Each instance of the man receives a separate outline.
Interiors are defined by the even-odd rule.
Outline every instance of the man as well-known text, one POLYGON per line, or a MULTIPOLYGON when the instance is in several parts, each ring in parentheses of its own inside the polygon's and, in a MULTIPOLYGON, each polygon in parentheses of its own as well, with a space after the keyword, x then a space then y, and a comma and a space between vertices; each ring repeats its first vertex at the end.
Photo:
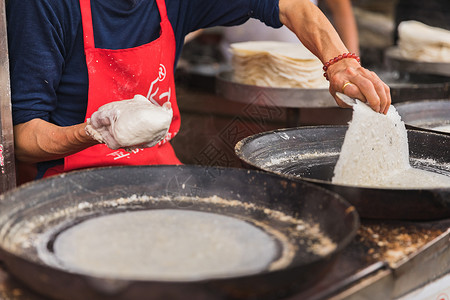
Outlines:
MULTIPOLYGON (((28 163, 37 163, 37 178, 81 168, 112 165, 173 164, 179 163, 169 142, 178 132, 180 121, 176 100, 173 75, 175 66, 182 48, 184 37, 189 33, 199 29, 214 26, 228 26, 242 24, 251 17, 259 19, 273 27, 287 26, 327 66, 326 74, 330 81, 330 92, 334 96, 336 91, 343 91, 348 95, 366 101, 376 111, 386 113, 391 101, 389 89, 375 74, 361 67, 357 59, 341 57, 348 51, 332 26, 318 8, 308 0, 83 0, 10 0, 7 8, 12 100, 16 159, 28 163), (143 95, 160 104, 170 101, 173 112, 173 118, 168 133, 161 143, 153 147, 141 149, 125 154, 109 148, 85 132, 87 122, 98 109, 107 103, 131 99, 136 95, 143 95)), ((340 100, 336 99, 339 105, 346 106, 340 100)))

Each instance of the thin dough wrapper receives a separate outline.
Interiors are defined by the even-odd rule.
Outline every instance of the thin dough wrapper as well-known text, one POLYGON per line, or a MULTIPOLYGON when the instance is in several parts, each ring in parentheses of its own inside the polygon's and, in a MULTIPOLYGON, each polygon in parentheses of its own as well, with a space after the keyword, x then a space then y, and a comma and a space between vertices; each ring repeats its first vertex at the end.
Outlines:
POLYGON ((414 168, 410 165, 408 139, 405 125, 395 108, 391 105, 386 115, 375 112, 367 105, 359 101, 353 106, 353 115, 344 139, 339 158, 335 167, 332 182, 336 184, 367 187, 410 188, 427 188, 450 187, 450 177, 437 173, 414 168))

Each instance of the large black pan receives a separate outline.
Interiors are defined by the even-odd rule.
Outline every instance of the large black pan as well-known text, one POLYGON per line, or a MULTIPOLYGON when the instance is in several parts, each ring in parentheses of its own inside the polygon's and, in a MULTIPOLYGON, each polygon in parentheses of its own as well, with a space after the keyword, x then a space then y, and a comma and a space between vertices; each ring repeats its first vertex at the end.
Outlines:
MULTIPOLYGON (((139 167, 113 167, 74 172, 27 184, 0 196, 0 255, 10 273, 40 293, 60 299, 250 299, 278 298, 305 288, 321 278, 330 268, 341 251, 353 238, 360 223, 353 207, 338 195, 314 185, 289 180, 269 173, 249 170, 192 166, 143 166, 139 167), (46 265, 37 253, 39 240, 47 237, 46 232, 59 228, 65 228, 87 218, 124 211, 162 208, 181 209, 212 212, 236 217, 258 226, 273 236, 279 245, 280 255, 287 264, 281 267, 243 276, 184 282, 129 280, 110 278, 97 278, 84 274, 70 273, 60 268, 46 265), (317 224, 324 235, 328 236, 338 247, 325 255, 318 255, 311 252, 311 244, 321 245, 317 236, 304 234, 298 226, 299 219, 311 225, 317 224), (212 201, 211 196, 218 196, 225 201, 212 201), (285 253, 292 254, 291 260, 286 259, 285 253)), ((49 238, 43 243, 51 253, 53 238, 49 238)))
MULTIPOLYGON (((265 132, 248 137, 240 141, 235 148, 236 153, 247 165, 293 179, 314 183, 340 194, 347 200, 354 205, 362 218, 408 220, 430 220, 450 217, 450 188, 432 189, 407 189, 366 188, 332 184, 331 179, 348 126, 320 126, 316 127, 303 127, 265 132)), ((450 176, 450 136, 414 130, 408 130, 408 135, 411 165, 415 167, 441 173, 450 176)))
POLYGON ((450 131, 444 131, 436 129, 441 126, 450 126, 450 100, 424 100, 422 101, 410 101, 396 104, 395 106, 402 119, 409 128, 450 135, 450 131))

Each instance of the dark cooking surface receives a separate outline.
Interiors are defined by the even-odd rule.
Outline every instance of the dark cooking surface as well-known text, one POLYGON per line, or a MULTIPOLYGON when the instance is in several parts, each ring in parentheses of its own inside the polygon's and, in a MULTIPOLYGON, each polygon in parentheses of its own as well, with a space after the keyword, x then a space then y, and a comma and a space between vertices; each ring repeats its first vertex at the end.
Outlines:
POLYGON ((436 130, 435 127, 446 126, 450 126, 450 100, 440 99, 440 100, 409 101, 397 104, 396 108, 406 125, 413 129, 417 129, 444 134, 450 135, 450 132, 446 132, 442 130, 436 130))
MULTIPOLYGON (((289 128, 265 132, 246 137, 237 143, 235 149, 238 156, 247 166, 280 175, 288 178, 305 181, 317 184, 341 195, 355 207, 362 218, 401 220, 433 220, 450 218, 450 188, 399 189, 360 187, 333 184, 331 180, 334 168, 338 159, 348 126, 309 126, 305 127, 289 128)), ((450 148, 445 146, 450 142, 450 136, 416 130, 408 130, 408 141, 411 165, 416 168, 431 171, 450 176, 450 148)))
MULTIPOLYGON (((387 250, 400 249, 406 254, 406 245, 410 245, 416 243, 420 246, 434 238, 440 233, 450 228, 450 220, 445 220, 437 222, 418 223, 406 222, 388 222, 366 221, 362 221, 362 228, 349 246, 341 253, 332 269, 322 280, 313 285, 308 289, 291 297, 283 299, 290 300, 298 300, 303 299, 314 300, 325 299, 346 289, 359 281, 369 277, 383 270, 389 270, 388 259, 382 259, 387 250), (383 232, 383 236, 371 238, 369 233, 375 235, 383 232), (402 241, 405 243, 405 248, 401 249, 401 242, 397 241, 402 241)), ((6 272, 3 265, 0 265, 0 298, 6 300, 42 300, 46 299, 29 290, 29 289, 13 278, 6 272)), ((410 254, 416 254, 417 250, 410 254)))
POLYGON ((287 180, 269 173, 239 169, 192 166, 143 166, 109 167, 74 172, 34 182, 0 196, 1 257, 10 272, 35 290, 52 297, 71 300, 102 299, 107 295, 109 299, 140 300, 145 293, 147 299, 161 299, 162 295, 174 299, 183 299, 187 293, 194 299, 271 299, 282 294, 287 295, 305 288, 322 278, 333 265, 339 253, 352 241, 360 224, 354 208, 337 195, 309 184, 287 180), (281 267, 254 274, 246 274, 238 277, 214 278, 192 282, 174 281, 108 279, 67 272, 61 268, 47 264, 39 254, 48 250, 52 256, 52 240, 59 231, 87 218, 124 211, 165 208, 182 209, 213 212, 236 217, 254 224, 273 234, 274 238, 285 245, 283 254, 276 262, 281 267), (323 256, 311 250, 317 247, 328 252, 323 256), (330 243, 323 235, 331 239, 336 247, 327 248, 330 243), (308 226, 300 226, 304 222, 314 226, 307 231, 308 226))

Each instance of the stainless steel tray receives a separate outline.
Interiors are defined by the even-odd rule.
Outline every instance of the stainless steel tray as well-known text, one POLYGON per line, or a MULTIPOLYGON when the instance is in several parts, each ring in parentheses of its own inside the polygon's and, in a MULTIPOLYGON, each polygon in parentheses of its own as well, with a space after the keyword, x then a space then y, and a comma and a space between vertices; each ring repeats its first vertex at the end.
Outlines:
POLYGON ((263 106, 275 106, 282 107, 305 108, 337 107, 336 102, 327 89, 288 88, 278 88, 249 85, 236 82, 232 80, 232 71, 217 73, 216 80, 216 94, 220 95, 229 100, 245 103, 257 104, 263 106))
MULTIPOLYGON (((216 94, 229 100, 249 104, 249 103, 264 106, 273 106, 295 108, 318 108, 337 107, 335 100, 330 94, 328 89, 275 88, 258 86, 239 83, 232 80, 232 71, 225 71, 217 74, 215 78, 215 90, 216 94)), ((387 70, 374 70, 380 78, 390 87, 391 91, 392 103, 397 103, 405 101, 409 101, 439 99, 450 99, 450 77, 426 74, 413 74, 387 70)))

